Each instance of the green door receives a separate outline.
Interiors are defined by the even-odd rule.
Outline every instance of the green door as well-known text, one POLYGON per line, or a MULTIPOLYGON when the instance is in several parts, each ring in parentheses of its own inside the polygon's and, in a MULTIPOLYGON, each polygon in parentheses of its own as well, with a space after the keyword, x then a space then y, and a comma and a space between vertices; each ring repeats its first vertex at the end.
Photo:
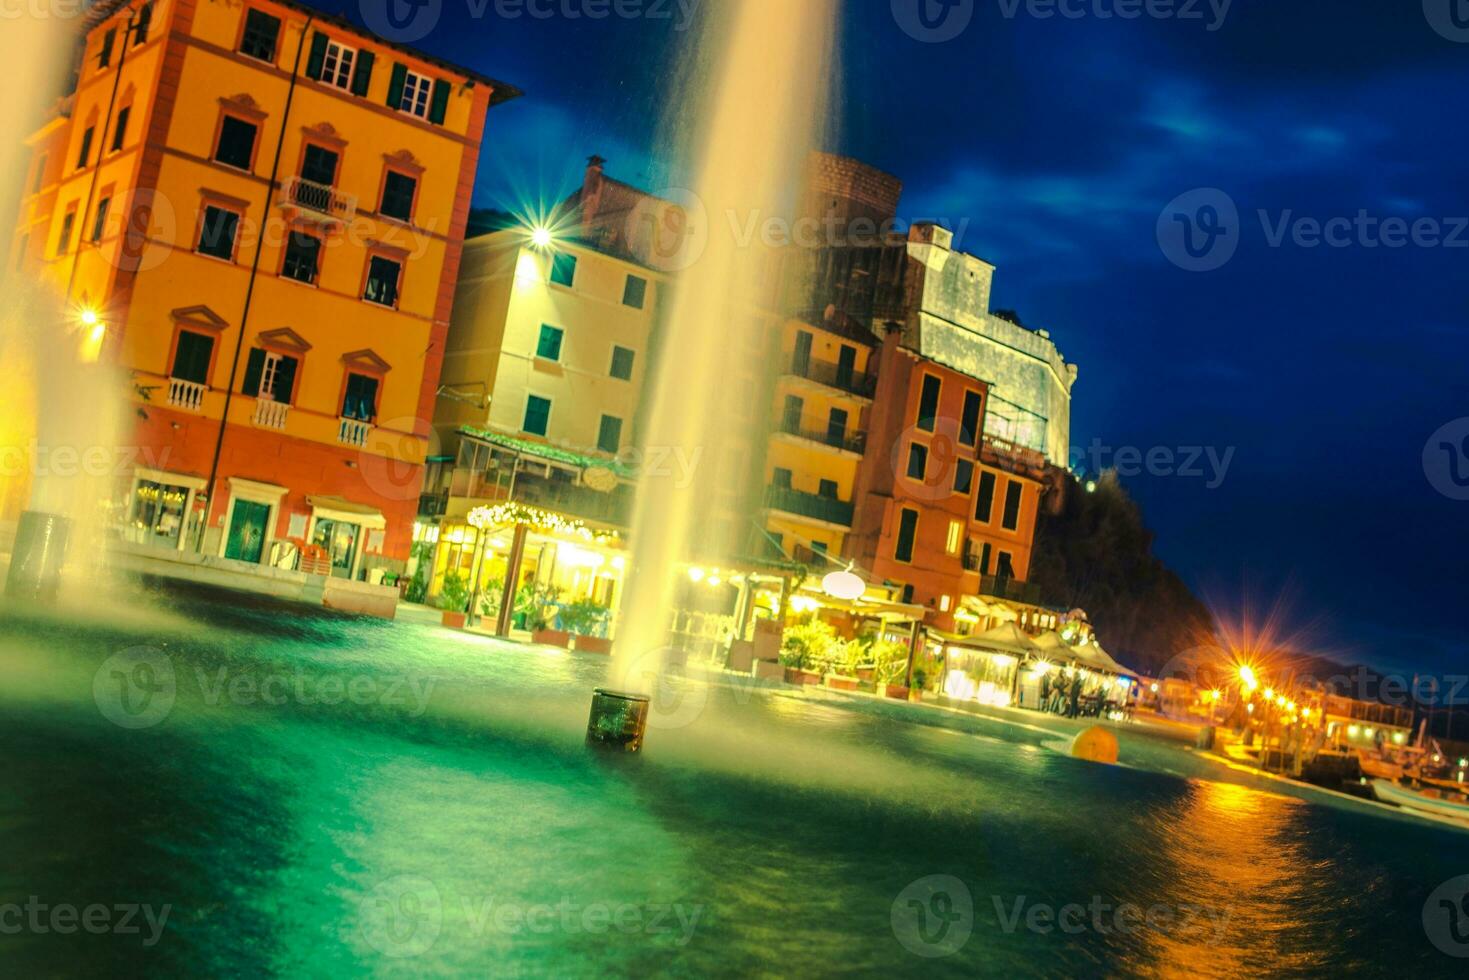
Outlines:
POLYGON ((261 560, 267 534, 270 509, 268 505, 238 499, 234 504, 226 546, 225 557, 258 564, 261 560))

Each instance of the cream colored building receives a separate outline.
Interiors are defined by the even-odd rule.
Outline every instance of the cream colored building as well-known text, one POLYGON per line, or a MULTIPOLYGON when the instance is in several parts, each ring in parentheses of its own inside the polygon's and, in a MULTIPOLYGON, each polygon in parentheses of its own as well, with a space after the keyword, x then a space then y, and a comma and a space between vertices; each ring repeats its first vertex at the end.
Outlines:
POLYGON ((649 344, 660 296, 666 280, 651 269, 574 241, 561 239, 541 248, 532 243, 525 229, 510 228, 468 242, 465 249, 442 377, 448 397, 440 399, 436 420, 445 450, 453 449, 459 429, 466 426, 535 441, 594 456, 625 457, 634 443, 640 394, 650 355, 649 344))

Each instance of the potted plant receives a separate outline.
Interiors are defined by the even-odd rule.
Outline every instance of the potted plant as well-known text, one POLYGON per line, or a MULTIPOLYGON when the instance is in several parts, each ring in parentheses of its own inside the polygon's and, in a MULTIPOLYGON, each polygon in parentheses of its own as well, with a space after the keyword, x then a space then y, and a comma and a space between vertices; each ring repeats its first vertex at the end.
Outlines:
POLYGON ((858 670, 858 663, 865 658, 865 648, 859 639, 845 641, 837 640, 832 647, 834 657, 824 678, 826 686, 833 689, 852 691, 858 690, 861 680, 858 670))
POLYGON ((904 700, 909 699, 909 688, 903 685, 907 669, 907 649, 904 645, 890 641, 878 639, 873 642, 867 654, 874 664, 874 674, 878 695, 904 700))
POLYGON ((925 669, 916 667, 913 671, 912 684, 908 692, 908 699, 913 702, 919 702, 927 680, 927 673, 925 669))
POLYGON ((461 629, 465 626, 467 605, 469 597, 467 581, 464 576, 458 573, 450 573, 445 576, 438 598, 438 606, 442 611, 442 624, 448 628, 461 629))
POLYGON ((784 633, 781 650, 781 662, 785 669, 785 678, 788 683, 815 685, 821 683, 822 677, 835 658, 836 636, 831 626, 818 619, 788 628, 784 633))
POLYGON ((568 631, 556 627, 560 590, 552 586, 533 586, 525 586, 517 596, 517 614, 523 615, 525 626, 531 633, 533 642, 545 645, 569 648, 571 635, 568 631))
POLYGON ((561 606, 559 610, 559 625, 573 635, 575 649, 584 652, 606 655, 611 653, 611 640, 606 637, 609 608, 587 597, 561 606))

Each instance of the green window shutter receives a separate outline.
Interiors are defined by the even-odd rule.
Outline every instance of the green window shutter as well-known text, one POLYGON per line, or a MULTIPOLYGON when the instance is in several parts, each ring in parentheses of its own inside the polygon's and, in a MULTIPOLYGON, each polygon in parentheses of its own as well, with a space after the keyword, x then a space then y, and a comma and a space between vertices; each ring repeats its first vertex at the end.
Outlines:
POLYGON ((406 83, 407 70, 406 66, 400 63, 394 63, 386 103, 389 108, 396 109, 401 107, 403 91, 406 83))
POLYGON ((363 50, 358 52, 357 60, 352 81, 351 90, 354 95, 361 97, 366 96, 370 85, 371 75, 375 58, 372 52, 363 50))
POLYGON ((265 356, 265 351, 259 348, 253 348, 249 354, 242 389, 242 393, 248 396, 254 396, 258 395, 262 375, 265 356))
POLYGON ((287 357, 281 357, 277 368, 272 395, 277 402, 284 404, 290 403, 294 385, 294 380, 298 363, 295 358, 287 357))
POLYGON ((328 37, 320 32, 314 32, 306 70, 306 76, 315 80, 319 80, 322 72, 328 41, 328 37))
POLYGON ((443 80, 436 80, 433 89, 430 110, 430 122, 437 125, 442 125, 445 121, 450 89, 449 83, 443 80))

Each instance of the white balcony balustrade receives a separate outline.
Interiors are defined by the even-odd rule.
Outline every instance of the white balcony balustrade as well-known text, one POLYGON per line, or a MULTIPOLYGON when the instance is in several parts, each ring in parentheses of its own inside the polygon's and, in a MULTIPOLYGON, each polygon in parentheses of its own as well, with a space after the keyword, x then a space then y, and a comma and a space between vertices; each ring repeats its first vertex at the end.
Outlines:
POLYGON ((277 402, 269 399, 259 398, 256 403, 253 421, 256 426, 278 430, 283 430, 286 426, 290 406, 285 403, 277 402))
POLYGON ((371 428, 371 423, 351 418, 341 418, 339 427, 338 440, 342 444, 353 447, 360 448, 366 445, 371 428))
POLYGON ((170 377, 168 383, 167 404, 193 412, 201 411, 203 399, 207 389, 205 385, 177 378, 170 377))

